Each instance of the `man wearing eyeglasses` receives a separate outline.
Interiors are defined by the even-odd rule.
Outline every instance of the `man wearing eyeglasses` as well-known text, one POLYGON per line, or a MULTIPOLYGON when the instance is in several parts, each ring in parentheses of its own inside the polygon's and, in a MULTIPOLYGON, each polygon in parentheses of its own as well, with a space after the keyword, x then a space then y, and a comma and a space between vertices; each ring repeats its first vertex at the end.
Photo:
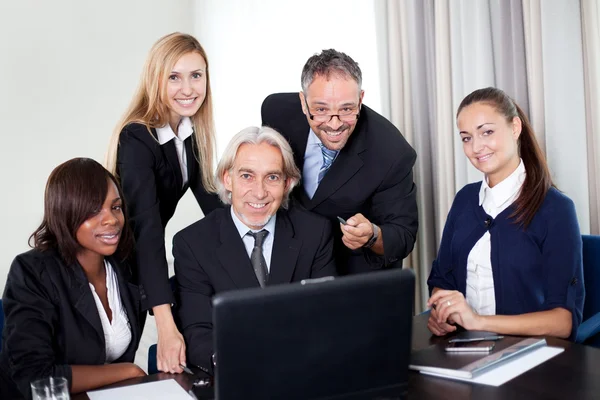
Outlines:
POLYGON ((358 64, 346 54, 330 49, 308 58, 301 75, 302 92, 273 94, 264 99, 261 112, 263 124, 274 128, 285 136, 294 151, 295 162, 302 171, 302 184, 293 191, 294 198, 307 209, 327 217, 337 225, 334 252, 340 274, 349 274, 402 265, 401 261, 412 251, 416 237, 418 222, 415 187, 412 172, 416 157, 416 153, 392 123, 362 103, 364 92, 361 88, 362 75, 358 64))

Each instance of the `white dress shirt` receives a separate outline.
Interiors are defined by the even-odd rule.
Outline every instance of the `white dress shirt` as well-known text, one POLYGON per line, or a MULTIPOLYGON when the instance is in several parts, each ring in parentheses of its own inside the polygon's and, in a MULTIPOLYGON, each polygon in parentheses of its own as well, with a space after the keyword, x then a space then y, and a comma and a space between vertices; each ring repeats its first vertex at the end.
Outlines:
POLYGON ((324 162, 321 147, 322 143, 316 134, 310 128, 304 158, 304 162, 302 174, 302 183, 307 195, 312 199, 319 185, 318 178, 320 170, 322 167, 324 162))
POLYGON ((232 206, 230 209, 232 218, 246 249, 249 258, 250 258, 254 245, 255 239, 251 236, 246 234, 250 231, 258 232, 264 229, 270 233, 265 238, 262 245, 263 254, 267 267, 268 272, 270 272, 270 263, 274 239, 276 215, 273 215, 265 226, 258 230, 251 229, 244 224, 237 216, 234 211, 232 206))
POLYGON ((156 128, 159 144, 163 145, 172 140, 174 141, 181 170, 182 180, 182 187, 186 185, 188 181, 187 159, 184 141, 193 134, 193 127, 190 118, 184 117, 180 122, 177 135, 176 136, 168 122, 164 127, 156 128))
POLYGON ((98 311, 103 328, 106 348, 106 363, 110 363, 116 360, 122 356, 128 348, 132 338, 131 329, 127 315, 122 304, 117 277, 110 263, 105 258, 106 282, 108 302, 112 313, 112 321, 109 321, 107 314, 97 293, 93 285, 89 283, 98 311))
MULTIPOLYGON (((467 275, 466 298, 467 303, 480 315, 495 315, 496 309, 494 283, 491 261, 491 236, 487 230, 471 250, 467 260, 467 275)), ((486 179, 482 181, 479 196, 479 204, 487 214, 494 218, 512 204, 518 196, 526 175, 522 159, 516 170, 504 180, 490 188, 486 179)))

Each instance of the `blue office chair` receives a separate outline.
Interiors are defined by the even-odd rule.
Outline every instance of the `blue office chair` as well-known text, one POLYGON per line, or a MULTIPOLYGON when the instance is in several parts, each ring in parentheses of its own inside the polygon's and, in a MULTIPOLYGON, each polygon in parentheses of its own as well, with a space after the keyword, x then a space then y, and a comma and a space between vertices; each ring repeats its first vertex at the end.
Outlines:
POLYGON ((153 344, 149 347, 148 352, 148 364, 147 368, 148 368, 147 372, 149 375, 158 373, 159 371, 157 367, 157 344, 153 344))
MULTIPOLYGON (((148 347, 148 361, 147 370, 148 374, 155 374, 160 372, 157 367, 157 344, 154 344, 148 347)), ((175 276, 171 276, 169 280, 172 290, 175 296, 177 302, 177 293, 176 289, 177 283, 175 276)), ((172 307, 172 311, 174 315, 175 322, 181 333, 181 326, 175 314, 177 305, 176 304, 172 307)))
POLYGON ((600 236, 586 235, 582 235, 583 247, 583 271, 585 287, 585 299, 583 313, 583 322, 579 327, 576 339, 576 343, 582 343, 591 345, 595 347, 600 347, 600 289, 600 256, 600 236))

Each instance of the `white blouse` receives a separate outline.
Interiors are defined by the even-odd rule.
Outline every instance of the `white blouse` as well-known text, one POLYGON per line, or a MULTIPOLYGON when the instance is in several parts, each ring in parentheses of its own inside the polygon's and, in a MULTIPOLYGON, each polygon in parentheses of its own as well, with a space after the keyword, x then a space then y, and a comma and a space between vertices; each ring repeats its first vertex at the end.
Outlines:
POLYGON ((179 134, 175 134, 168 123, 164 126, 156 129, 158 140, 160 145, 163 145, 173 139, 175 145, 181 171, 182 179, 182 188, 188 181, 187 159, 184 141, 193 134, 193 127, 191 119, 188 117, 183 117, 177 129, 179 134))
MULTIPOLYGON (((474 311, 481 315, 495 315, 496 309, 494 283, 491 261, 491 236, 487 230, 471 250, 468 256, 467 263, 466 301, 472 307, 474 311)), ((487 214, 494 218, 512 204, 518 196, 526 175, 522 159, 519 165, 513 173, 491 189, 485 179, 482 182, 479 194, 479 204, 487 214)))
POLYGON ((104 333, 106 349, 106 363, 110 363, 116 360, 122 356, 128 348, 132 338, 131 328, 129 322, 128 317, 122 303, 116 274, 109 262, 105 258, 106 281, 108 302, 112 313, 112 321, 109 321, 107 314, 97 293, 93 285, 89 283, 98 310, 104 333))

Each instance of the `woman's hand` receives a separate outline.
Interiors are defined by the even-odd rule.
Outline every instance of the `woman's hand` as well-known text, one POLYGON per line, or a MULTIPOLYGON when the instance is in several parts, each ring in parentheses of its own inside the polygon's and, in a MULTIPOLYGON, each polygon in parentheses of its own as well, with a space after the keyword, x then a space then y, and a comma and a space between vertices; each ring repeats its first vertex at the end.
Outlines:
POLYGON ((436 336, 443 336, 447 334, 456 330, 456 327, 445 322, 438 323, 438 314, 436 310, 432 308, 430 312, 429 320, 427 325, 429 330, 436 336))
POLYGON ((180 365, 186 365, 186 348, 183 336, 178 330, 174 323, 172 327, 167 327, 160 329, 158 333, 157 354, 157 367, 160 371, 172 373, 181 373, 183 371, 180 365))
POLYGON ((481 318, 468 304, 462 293, 458 291, 444 290, 437 290, 431 297, 428 302, 429 307, 435 306, 437 320, 435 321, 438 325, 443 323, 452 322, 456 323, 468 330, 480 330, 481 318))

